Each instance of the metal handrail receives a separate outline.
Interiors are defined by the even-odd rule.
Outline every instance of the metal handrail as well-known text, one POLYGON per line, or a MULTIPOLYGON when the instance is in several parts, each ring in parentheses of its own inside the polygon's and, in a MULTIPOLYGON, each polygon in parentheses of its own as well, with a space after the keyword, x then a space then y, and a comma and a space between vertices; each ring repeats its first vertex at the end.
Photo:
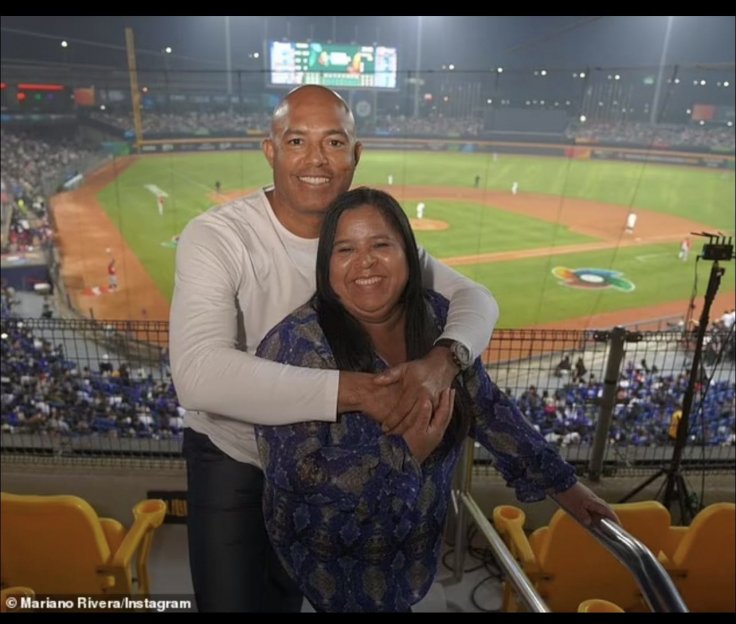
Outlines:
MULTIPOLYGON (((647 547, 617 524, 606 518, 597 518, 588 526, 580 524, 631 573, 640 587, 645 601, 653 612, 689 612, 666 570, 647 547)), ((460 467, 457 495, 464 506, 456 509, 457 521, 455 546, 456 556, 455 566, 456 574, 455 581, 461 581, 466 541, 463 510, 467 509, 492 548, 495 557, 522 600, 530 610, 537 612, 549 612, 550 610, 490 522, 469 493, 472 476, 472 443, 468 440, 465 445, 460 467)), ((573 514, 553 496, 556 503, 574 518, 573 514)))
POLYGON ((688 613, 688 609, 676 588, 671 578, 662 565, 647 547, 617 524, 606 518, 602 518, 586 528, 618 561, 628 569, 635 578, 649 607, 653 612, 676 613, 688 613))
MULTIPOLYGON (((670 577, 659 561, 645 545, 614 522, 606 518, 597 518, 590 526, 582 525, 588 531, 633 575, 639 586, 646 602, 653 612, 674 613, 685 613, 689 612, 670 577)), ((473 499, 466 492, 460 492, 460 498, 490 545, 498 563, 514 586, 520 598, 533 612, 551 612, 494 528, 473 499)))
POLYGON ((503 541, 476 503, 468 494, 461 492, 460 496, 461 500, 490 544, 497 562, 504 571, 514 586, 521 599, 532 611, 537 612, 549 613, 550 610, 503 541))

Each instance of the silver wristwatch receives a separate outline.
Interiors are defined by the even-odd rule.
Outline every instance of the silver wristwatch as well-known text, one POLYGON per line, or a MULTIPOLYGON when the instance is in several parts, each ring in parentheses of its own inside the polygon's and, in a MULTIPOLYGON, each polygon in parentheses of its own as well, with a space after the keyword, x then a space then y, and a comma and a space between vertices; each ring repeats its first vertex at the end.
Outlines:
POLYGON ((441 346, 449 348, 453 361, 461 373, 469 368, 472 363, 470 351, 465 345, 457 341, 450 339, 440 339, 435 344, 435 346, 441 346))

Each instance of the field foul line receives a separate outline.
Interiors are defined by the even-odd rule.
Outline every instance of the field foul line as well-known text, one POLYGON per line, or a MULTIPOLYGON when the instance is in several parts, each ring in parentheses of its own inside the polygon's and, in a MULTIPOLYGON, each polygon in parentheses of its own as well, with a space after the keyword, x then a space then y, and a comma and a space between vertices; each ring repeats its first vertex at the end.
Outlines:
POLYGON ((647 262, 648 259, 661 257, 668 256, 675 256, 667 252, 659 252, 661 253, 639 255, 635 256, 635 260, 642 262, 647 262))
POLYGON ((173 175, 186 181, 190 185, 201 188, 206 191, 211 192, 213 191, 213 187, 209 186, 206 184, 192 179, 176 170, 173 170, 173 175))
POLYGON ((147 184, 143 186, 145 188, 157 197, 162 196, 168 198, 169 196, 168 194, 157 186, 153 184, 147 184))

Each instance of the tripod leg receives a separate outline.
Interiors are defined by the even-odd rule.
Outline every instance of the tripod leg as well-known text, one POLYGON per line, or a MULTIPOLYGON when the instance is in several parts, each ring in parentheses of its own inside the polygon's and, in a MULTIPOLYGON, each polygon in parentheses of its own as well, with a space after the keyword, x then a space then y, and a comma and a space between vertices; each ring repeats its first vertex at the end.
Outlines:
POLYGON ((628 493, 622 498, 617 502, 624 503, 630 499, 643 489, 653 482, 662 475, 668 472, 664 469, 661 469, 654 474, 634 489, 628 493))
POLYGON ((681 475, 679 473, 676 477, 676 483, 677 493, 680 511, 680 523, 685 526, 689 525, 691 520, 689 510, 686 494, 684 487, 684 481, 681 475))
POLYGON ((677 479, 677 485, 679 501, 681 512, 681 520, 683 525, 689 525, 694 517, 697 511, 691 500, 691 495, 688 489, 683 475, 678 472, 677 479))

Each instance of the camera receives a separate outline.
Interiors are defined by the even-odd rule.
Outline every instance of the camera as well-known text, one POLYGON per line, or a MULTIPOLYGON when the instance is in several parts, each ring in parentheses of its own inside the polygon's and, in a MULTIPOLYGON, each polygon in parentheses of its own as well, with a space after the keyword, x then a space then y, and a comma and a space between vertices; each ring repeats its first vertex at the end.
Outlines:
POLYGON ((734 258, 734 247, 732 237, 727 237, 704 232, 700 233, 693 233, 694 235, 707 237, 710 241, 703 245, 701 256, 704 260, 715 261, 729 261, 734 258))

